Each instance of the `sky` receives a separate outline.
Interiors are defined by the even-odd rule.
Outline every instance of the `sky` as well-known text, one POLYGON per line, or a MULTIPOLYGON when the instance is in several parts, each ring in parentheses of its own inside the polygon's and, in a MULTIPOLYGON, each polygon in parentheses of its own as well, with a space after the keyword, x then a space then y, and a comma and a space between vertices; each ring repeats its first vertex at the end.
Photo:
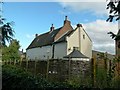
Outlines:
POLYGON ((60 1, 62 2, 6 2, 3 4, 2 5, 2 16, 5 17, 7 22, 13 21, 15 22, 13 26, 15 33, 15 39, 19 40, 21 46, 20 50, 23 49, 26 51, 26 49, 30 44, 35 37, 35 34, 42 34, 50 30, 51 24, 54 24, 54 28, 58 28, 64 25, 63 24, 66 14, 68 16, 68 20, 70 20, 73 27, 75 28, 78 23, 82 24, 84 26, 83 27, 90 37, 92 41, 93 45, 93 50, 104 52, 107 52, 113 54, 115 53, 115 42, 110 37, 110 35, 106 34, 110 31, 117 33, 118 29, 118 22, 106 22, 106 20, 108 17, 108 12, 106 9, 106 3, 104 2, 64 2, 60 1))

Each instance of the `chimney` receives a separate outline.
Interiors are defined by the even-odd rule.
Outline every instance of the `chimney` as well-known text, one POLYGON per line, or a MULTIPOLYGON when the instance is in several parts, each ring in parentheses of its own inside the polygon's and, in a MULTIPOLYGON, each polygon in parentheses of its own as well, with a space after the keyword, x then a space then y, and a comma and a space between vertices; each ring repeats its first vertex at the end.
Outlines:
POLYGON ((23 54, 23 50, 22 48, 22 52, 23 54))
POLYGON ((77 27, 82 27, 82 25, 81 24, 77 24, 77 27))
POLYGON ((67 20, 67 16, 65 16, 65 20, 67 20))
POLYGON ((35 37, 38 37, 38 34, 35 34, 35 37))
POLYGON ((53 31, 54 29, 53 23, 51 27, 50 26, 50 31, 53 31))
POLYGON ((70 20, 69 22, 68 20, 68 16, 65 16, 64 25, 67 24, 71 24, 70 20))

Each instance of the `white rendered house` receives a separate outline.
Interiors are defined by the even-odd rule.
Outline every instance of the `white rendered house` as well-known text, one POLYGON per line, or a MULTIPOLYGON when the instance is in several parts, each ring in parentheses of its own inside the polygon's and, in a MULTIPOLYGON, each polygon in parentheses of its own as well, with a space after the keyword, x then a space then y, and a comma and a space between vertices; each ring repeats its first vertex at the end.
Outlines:
POLYGON ((92 56, 92 42, 90 38, 86 32, 83 28, 84 27, 80 24, 77 24, 77 27, 74 29, 72 28, 71 23, 68 19, 67 21, 67 16, 66 16, 63 26, 57 29, 54 29, 53 24, 52 25, 50 29, 51 30, 43 34, 39 35, 37 35, 37 33, 35 38, 31 43, 26 50, 26 57, 29 59, 34 60, 36 59, 41 60, 45 60, 49 58, 50 59, 52 58, 57 59, 61 59, 66 56, 70 54, 73 50, 74 46, 75 47, 79 49, 77 50, 85 56, 89 58, 93 57, 92 56))

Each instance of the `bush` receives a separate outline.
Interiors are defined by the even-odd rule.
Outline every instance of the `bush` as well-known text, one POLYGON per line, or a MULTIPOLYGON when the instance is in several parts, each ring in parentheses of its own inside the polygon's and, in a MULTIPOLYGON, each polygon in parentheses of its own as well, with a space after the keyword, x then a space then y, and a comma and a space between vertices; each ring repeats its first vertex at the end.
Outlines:
POLYGON ((3 89, 6 88, 46 88, 53 87, 53 85, 51 83, 44 79, 33 75, 31 73, 27 72, 24 70, 18 67, 9 65, 4 65, 2 69, 4 69, 1 71, 3 72, 2 75, 3 73, 2 78, 3 85, 2 83, 3 89))

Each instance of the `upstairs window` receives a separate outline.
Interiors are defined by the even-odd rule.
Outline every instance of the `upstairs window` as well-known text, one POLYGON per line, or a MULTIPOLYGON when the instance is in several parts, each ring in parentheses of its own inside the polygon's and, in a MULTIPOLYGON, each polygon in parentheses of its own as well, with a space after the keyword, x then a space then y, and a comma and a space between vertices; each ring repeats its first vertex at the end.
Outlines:
POLYGON ((85 35, 83 35, 83 39, 85 39, 85 35))

